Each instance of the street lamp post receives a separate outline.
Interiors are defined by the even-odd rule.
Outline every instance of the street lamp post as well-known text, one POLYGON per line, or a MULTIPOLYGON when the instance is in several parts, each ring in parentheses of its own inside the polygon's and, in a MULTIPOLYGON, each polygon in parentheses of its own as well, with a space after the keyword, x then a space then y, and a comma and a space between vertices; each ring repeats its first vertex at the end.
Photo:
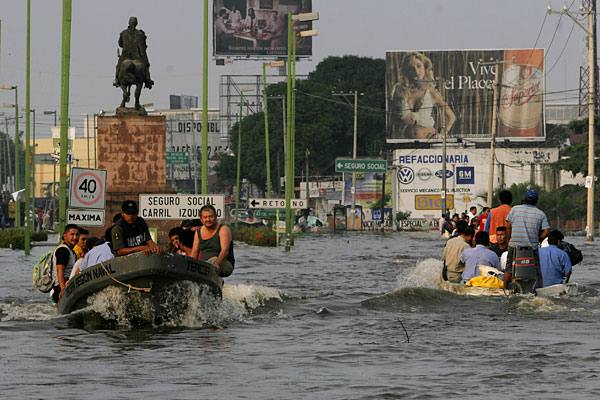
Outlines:
POLYGON ((236 199, 235 197, 236 205, 236 212, 237 214, 235 223, 237 228, 239 222, 240 212, 239 208, 240 198, 240 191, 241 159, 242 133, 242 118, 244 98, 244 92, 242 89, 240 92, 239 119, 238 120, 238 143, 236 151, 237 158, 236 175, 236 199))
POLYGON ((288 25, 287 84, 287 142, 285 196, 286 204, 286 241, 285 250, 290 251, 293 241, 292 231, 293 229, 293 218, 291 204, 292 194, 294 190, 295 172, 295 100, 296 47, 297 37, 309 37, 318 35, 318 30, 314 30, 303 31, 295 33, 293 23, 296 22, 305 22, 314 21, 319 19, 319 13, 313 13, 291 14, 288 14, 288 25))
POLYGON ((202 149, 201 153, 202 171, 201 188, 202 194, 208 194, 208 85, 209 63, 208 46, 209 48, 209 9, 208 0, 204 0, 203 9, 204 18, 203 23, 203 77, 202 100, 202 149))
POLYGON ((26 94, 25 111, 26 113, 25 142, 25 210, 24 223, 25 227, 24 238, 24 254, 29 256, 31 247, 31 203, 30 199, 31 193, 31 157, 30 134, 31 126, 30 103, 31 81, 30 76, 31 28, 31 0, 27 0, 26 5, 27 12, 26 29, 26 94))
MULTIPOLYGON (((56 166, 57 162, 55 161, 53 165, 53 178, 51 195, 52 197, 52 208, 54 212, 53 217, 56 212, 56 206, 55 202, 56 198, 56 166)), ((57 111, 55 110, 46 110, 48 111, 43 111, 43 115, 53 115, 54 117, 54 125, 52 126, 56 127, 57 125, 57 111)))
POLYGON ((67 194, 67 165, 68 143, 69 109, 69 93, 70 71, 71 45, 72 0, 63 0, 62 27, 61 70, 61 97, 60 120, 61 124, 60 137, 60 178, 59 217, 59 232, 63 232, 66 222, 67 194))
MULTIPOLYGON (((20 188, 20 149, 19 126, 19 119, 18 96, 18 89, 17 85, 11 86, 2 85, 4 86, 0 86, 0 90, 15 90, 15 103, 9 107, 15 107, 15 144, 14 142, 15 150, 14 187, 14 191, 17 192, 20 188)), ((15 201, 15 227, 21 227, 20 208, 20 203, 18 195, 15 201)))
POLYGON ((286 64, 282 61, 273 61, 275 62, 263 63, 263 108, 264 112, 265 136, 265 155, 266 177, 266 189, 267 197, 271 197, 271 185, 270 162, 270 143, 269 130, 268 107, 267 82, 266 67, 282 67, 286 64))

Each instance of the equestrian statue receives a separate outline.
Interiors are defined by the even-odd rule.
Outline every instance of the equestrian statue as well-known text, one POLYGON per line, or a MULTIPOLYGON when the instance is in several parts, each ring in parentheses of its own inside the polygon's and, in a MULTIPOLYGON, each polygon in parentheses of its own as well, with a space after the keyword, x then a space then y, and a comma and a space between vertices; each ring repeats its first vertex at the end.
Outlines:
POLYGON ((122 102, 117 110, 117 114, 125 113, 130 109, 126 109, 126 103, 130 102, 131 92, 131 86, 135 85, 135 113, 145 115, 145 110, 141 105, 139 100, 143 85, 150 90, 154 83, 150 77, 149 64, 147 53, 146 35, 143 30, 136 29, 137 23, 137 17, 130 17, 128 27, 120 33, 118 44, 122 49, 120 53, 116 69, 116 74, 113 86, 121 88, 123 93, 122 102))

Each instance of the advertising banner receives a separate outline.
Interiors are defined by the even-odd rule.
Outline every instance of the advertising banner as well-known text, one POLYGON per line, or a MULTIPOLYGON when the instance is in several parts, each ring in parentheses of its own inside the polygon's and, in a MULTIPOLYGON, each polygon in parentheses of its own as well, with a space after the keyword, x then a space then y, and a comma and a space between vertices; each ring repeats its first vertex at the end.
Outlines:
MULTIPOLYGON (((215 56, 287 56, 287 50, 288 14, 307 13, 312 11, 312 0, 213 0, 213 47, 215 56)), ((310 56, 312 52, 312 37, 297 38, 297 57, 310 56)), ((303 31, 312 29, 312 24, 308 22, 297 22, 294 27, 294 31, 303 31)))
MULTIPOLYGON (((202 138, 202 125, 200 113, 193 113, 187 114, 180 114, 167 116, 167 133, 166 137, 167 159, 167 178, 169 181, 178 180, 193 180, 194 142, 196 146, 196 160, 199 172, 201 160, 202 138)), ((218 157, 229 149, 229 144, 227 138, 220 133, 220 126, 217 114, 209 114, 208 129, 208 151, 209 169, 208 174, 213 176, 214 170, 218 157)))
MULTIPOLYGON (((446 178, 446 207, 453 213, 468 210, 470 206, 477 206, 480 210, 487 202, 487 188, 489 169, 489 149, 481 148, 465 148, 461 146, 447 148, 446 171, 443 170, 443 157, 440 153, 440 149, 397 149, 394 153, 395 176, 393 179, 395 187, 397 211, 410 211, 413 218, 431 218, 440 216, 442 209, 442 181, 446 178)), ((558 148, 536 148, 496 148, 494 187, 509 186, 513 183, 538 183, 549 180, 552 172, 543 167, 556 163, 559 158, 558 148)))
POLYGON ((386 94, 388 143, 423 141, 440 141, 446 132, 448 139, 490 140, 492 131, 494 82, 498 73, 497 108, 497 137, 514 141, 543 141, 545 137, 544 110, 544 49, 506 49, 502 50, 446 50, 424 51, 387 51, 386 56, 386 94))

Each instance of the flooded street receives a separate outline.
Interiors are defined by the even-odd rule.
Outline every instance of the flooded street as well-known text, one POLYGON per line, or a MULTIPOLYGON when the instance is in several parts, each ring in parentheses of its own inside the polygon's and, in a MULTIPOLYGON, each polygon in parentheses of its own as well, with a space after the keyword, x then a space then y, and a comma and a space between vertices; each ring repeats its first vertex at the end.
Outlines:
POLYGON ((0 356, 3 366, 0 375, 1 398, 127 399, 131 398, 174 399, 220 398, 279 399, 476 398, 598 398, 600 394, 600 319, 600 263, 596 257, 599 244, 584 245, 582 238, 566 238, 584 251, 584 262, 574 268, 573 281, 580 283, 580 296, 568 299, 514 298, 467 298, 436 290, 443 242, 435 234, 421 233, 321 235, 300 237, 291 253, 236 244, 236 271, 226 282, 223 303, 199 303, 198 286, 184 285, 175 289, 194 299, 185 310, 159 326, 136 328, 117 305, 133 294, 110 288, 97 295, 87 309, 70 316, 57 316, 43 294, 31 290, 31 266, 36 258, 50 248, 35 248, 30 258, 9 249, 0 249, 0 267, 4 275, 0 287, 0 356), (112 320, 110 327, 96 320, 112 320))

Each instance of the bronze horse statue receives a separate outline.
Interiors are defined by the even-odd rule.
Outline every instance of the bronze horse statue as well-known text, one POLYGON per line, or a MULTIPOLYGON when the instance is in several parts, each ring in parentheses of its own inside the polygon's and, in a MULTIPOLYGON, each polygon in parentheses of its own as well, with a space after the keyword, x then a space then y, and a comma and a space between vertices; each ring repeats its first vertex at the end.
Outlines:
POLYGON ((123 93, 122 101, 119 107, 125 107, 131 98, 131 87, 135 85, 135 90, 134 94, 135 98, 135 109, 139 110, 142 108, 139 100, 142 89, 144 85, 150 90, 154 84, 152 80, 147 79, 148 74, 147 67, 141 60, 124 59, 122 62, 117 78, 118 85, 121 89, 123 93))

